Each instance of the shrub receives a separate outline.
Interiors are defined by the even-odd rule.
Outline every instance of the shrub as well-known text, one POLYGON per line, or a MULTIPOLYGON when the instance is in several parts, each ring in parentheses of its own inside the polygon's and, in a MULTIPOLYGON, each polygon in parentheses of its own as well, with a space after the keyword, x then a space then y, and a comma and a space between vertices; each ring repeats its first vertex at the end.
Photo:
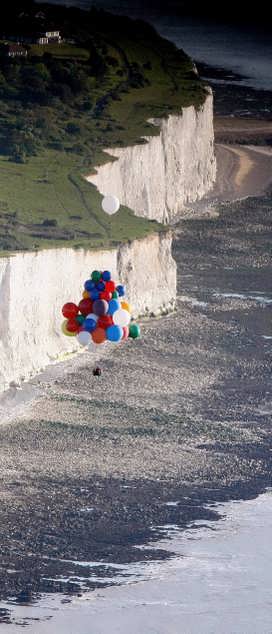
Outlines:
POLYGON ((119 66, 118 60, 115 57, 108 55, 107 54, 106 59, 107 64, 113 67, 115 67, 119 66))
POLYGON ((88 99, 84 101, 81 107, 83 111, 88 111, 92 109, 93 105, 92 101, 89 99, 88 99))
POLYGON ((68 124, 66 126, 66 132, 69 134, 78 134, 80 131, 80 126, 73 122, 68 122, 68 124))
POLYGON ((63 151, 64 147, 63 143, 61 141, 57 140, 56 140, 48 143, 48 147, 55 150, 59 151, 63 151))
POLYGON ((42 223, 43 226, 48 227, 57 227, 58 225, 58 223, 56 219, 45 219, 42 223))
POLYGON ((26 153, 21 147, 17 146, 15 147, 14 147, 10 154, 10 156, 9 160, 12 162, 19 163, 23 164, 26 163, 26 153))
POLYGON ((70 151, 77 154, 83 154, 85 150, 84 144, 76 143, 72 145, 74 146, 69 147, 69 151, 70 151))

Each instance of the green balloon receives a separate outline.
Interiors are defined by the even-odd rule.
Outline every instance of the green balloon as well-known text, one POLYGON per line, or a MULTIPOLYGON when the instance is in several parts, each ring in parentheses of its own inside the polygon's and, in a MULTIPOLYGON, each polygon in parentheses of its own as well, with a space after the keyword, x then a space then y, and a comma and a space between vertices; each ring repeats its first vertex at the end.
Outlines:
POLYGON ((78 315, 76 316, 76 320, 81 326, 82 324, 85 320, 85 317, 82 315, 78 315))
POLYGON ((113 291, 112 294, 112 298, 113 298, 117 299, 119 296, 118 292, 117 291, 113 291))
POLYGON ((101 277, 101 272, 96 270, 94 271, 93 271, 91 275, 91 279, 95 282, 99 282, 99 281, 101 277))
POLYGON ((131 323, 129 327, 129 336, 135 339, 139 337, 140 337, 140 327, 138 324, 134 323, 131 323))

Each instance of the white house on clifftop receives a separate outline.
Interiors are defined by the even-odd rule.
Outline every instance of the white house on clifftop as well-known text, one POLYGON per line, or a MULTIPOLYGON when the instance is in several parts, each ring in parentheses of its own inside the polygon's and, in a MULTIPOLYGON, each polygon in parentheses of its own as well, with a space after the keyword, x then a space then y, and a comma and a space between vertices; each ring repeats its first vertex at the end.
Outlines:
POLYGON ((45 45, 51 43, 56 43, 60 44, 62 40, 62 38, 59 30, 53 30, 51 31, 46 31, 43 33, 39 34, 39 36, 37 39, 37 43, 41 45, 45 45))

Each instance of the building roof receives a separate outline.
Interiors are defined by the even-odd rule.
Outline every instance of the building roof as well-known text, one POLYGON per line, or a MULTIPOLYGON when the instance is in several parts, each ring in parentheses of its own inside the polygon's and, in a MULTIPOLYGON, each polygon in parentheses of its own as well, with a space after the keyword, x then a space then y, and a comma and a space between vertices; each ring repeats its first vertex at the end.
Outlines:
POLYGON ((27 49, 20 44, 9 44, 11 45, 7 45, 7 52, 10 53, 18 54, 21 53, 27 53, 27 49))

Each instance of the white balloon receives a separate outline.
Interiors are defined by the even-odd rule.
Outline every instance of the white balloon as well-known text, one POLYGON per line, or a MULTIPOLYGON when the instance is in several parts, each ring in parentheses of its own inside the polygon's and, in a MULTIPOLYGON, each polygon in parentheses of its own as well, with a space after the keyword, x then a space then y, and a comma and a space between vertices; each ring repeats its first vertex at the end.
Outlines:
POLYGON ((77 336, 78 342, 83 346, 87 346, 90 342, 90 333, 86 331, 82 330, 84 331, 79 332, 77 336))
POLYGON ((88 314, 85 318, 86 319, 92 319, 96 321, 97 323, 98 317, 98 316, 93 313, 88 314))
POLYGON ((102 207, 105 212, 110 215, 114 214, 119 210, 120 204, 119 199, 115 196, 110 195, 106 195, 102 200, 102 207))
POLYGON ((130 324, 131 317, 130 313, 127 310, 120 308, 113 315, 113 321, 115 325, 118 325, 122 327, 128 326, 129 322, 130 324))

